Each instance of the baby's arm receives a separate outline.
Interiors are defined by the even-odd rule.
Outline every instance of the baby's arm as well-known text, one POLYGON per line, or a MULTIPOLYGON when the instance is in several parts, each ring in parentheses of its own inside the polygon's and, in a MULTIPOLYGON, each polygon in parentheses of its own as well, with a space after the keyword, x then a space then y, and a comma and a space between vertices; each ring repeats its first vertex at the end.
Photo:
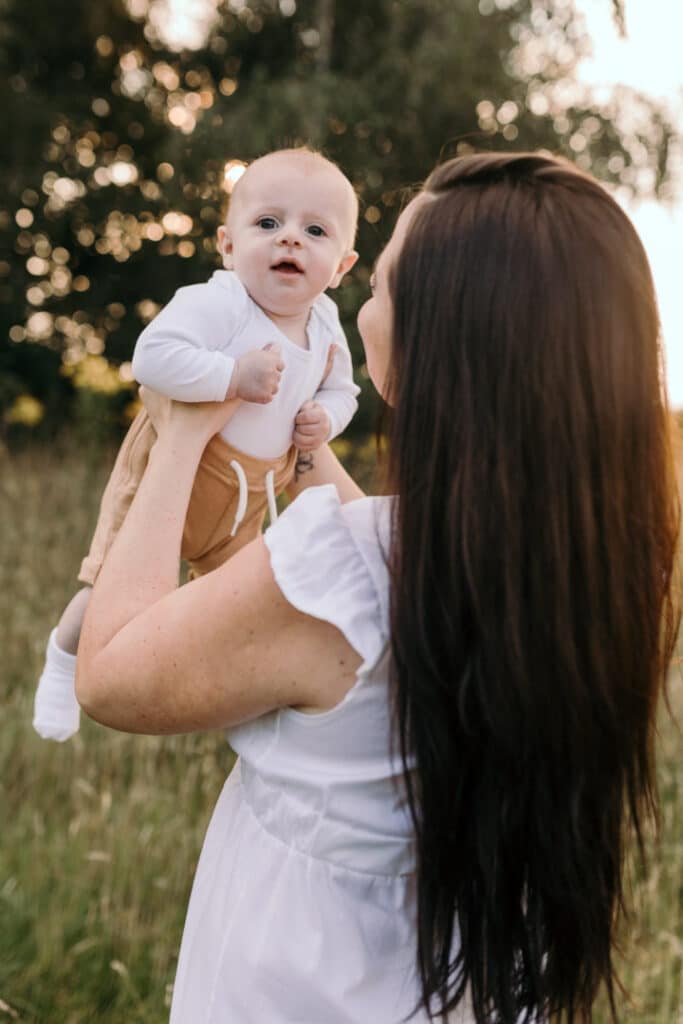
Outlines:
POLYGON ((200 285, 181 289, 143 332, 137 342, 132 363, 133 375, 139 383, 172 399, 187 402, 222 401, 227 398, 238 397, 246 401, 265 404, 271 401, 279 386, 279 378, 283 368, 279 346, 270 345, 247 352, 237 359, 217 348, 228 343, 236 323, 227 319, 225 307, 216 307, 200 285))
MULTIPOLYGON (((305 402, 295 417, 295 422, 292 440, 296 448, 303 453, 309 453, 318 449, 330 439, 332 427, 332 421, 324 405, 314 399, 305 402)), ((323 384, 327 379, 333 366, 338 346, 333 342, 329 347, 325 368, 323 374, 323 384)))
POLYGON ((173 399, 186 402, 223 401, 229 390, 236 360, 219 348, 225 339, 228 326, 206 300, 205 286, 192 286, 180 289, 142 333, 136 345, 132 364, 133 374, 138 382, 173 399))
POLYGON ((357 409, 356 397, 360 389, 354 384, 351 357, 346 340, 336 315, 335 308, 336 340, 329 346, 327 360, 320 386, 312 399, 304 403, 296 416, 292 441, 299 451, 307 453, 314 451, 343 431, 348 424, 357 409))
POLYGON ((357 410, 358 405, 356 397, 360 390, 353 380, 352 363, 348 345, 344 336, 341 332, 335 338, 334 344, 331 348, 326 371, 320 386, 312 401, 326 414, 328 421, 328 433, 320 440, 320 444, 330 440, 342 433, 357 410))

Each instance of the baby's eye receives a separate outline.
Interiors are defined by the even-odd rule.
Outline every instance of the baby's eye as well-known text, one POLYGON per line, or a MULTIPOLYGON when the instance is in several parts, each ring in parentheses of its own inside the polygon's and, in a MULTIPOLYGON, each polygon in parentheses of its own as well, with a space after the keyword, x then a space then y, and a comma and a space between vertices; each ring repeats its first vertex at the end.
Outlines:
POLYGON ((271 216, 266 216, 258 219, 257 225, 264 230, 269 231, 277 229, 278 225, 278 222, 276 218, 271 216))
POLYGON ((371 292, 375 292, 377 283, 376 274, 372 273, 369 280, 369 285, 371 292))
POLYGON ((325 230, 321 225, 314 224, 307 227, 307 232, 315 237, 323 237, 327 234, 325 230))

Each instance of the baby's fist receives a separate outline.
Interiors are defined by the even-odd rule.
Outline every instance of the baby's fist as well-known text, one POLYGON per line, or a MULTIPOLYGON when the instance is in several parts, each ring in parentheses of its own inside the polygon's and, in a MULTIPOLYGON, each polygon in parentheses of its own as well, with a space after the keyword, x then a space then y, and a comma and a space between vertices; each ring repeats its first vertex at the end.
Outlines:
POLYGON ((252 403, 269 404, 279 389, 280 377, 285 365, 281 358, 279 345, 269 344, 263 348, 247 352, 236 361, 227 398, 238 398, 252 403))
POLYGON ((326 410, 317 402, 309 399, 300 409, 295 419, 294 430, 292 439, 295 446, 300 452, 311 452, 322 446, 328 439, 330 431, 330 421, 326 410))

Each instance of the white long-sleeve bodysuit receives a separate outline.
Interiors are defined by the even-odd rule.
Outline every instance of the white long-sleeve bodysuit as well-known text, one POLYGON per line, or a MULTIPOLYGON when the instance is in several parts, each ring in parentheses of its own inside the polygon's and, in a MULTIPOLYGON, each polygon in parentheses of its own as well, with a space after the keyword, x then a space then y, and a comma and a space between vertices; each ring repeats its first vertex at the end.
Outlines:
POLYGON ((322 294, 314 301, 307 326, 308 350, 295 345, 254 302, 234 272, 217 270, 208 282, 181 288, 139 337, 132 362, 134 376, 140 383, 177 400, 191 402, 224 400, 237 357, 272 342, 280 345, 284 366, 279 391, 268 405, 243 403, 221 433, 225 441, 249 455, 264 459, 280 457, 291 445, 295 416, 305 401, 313 399, 326 409, 331 425, 328 441, 343 431, 356 411, 359 389, 353 382, 351 357, 334 301, 322 294), (338 346, 330 373, 322 380, 331 343, 338 346))

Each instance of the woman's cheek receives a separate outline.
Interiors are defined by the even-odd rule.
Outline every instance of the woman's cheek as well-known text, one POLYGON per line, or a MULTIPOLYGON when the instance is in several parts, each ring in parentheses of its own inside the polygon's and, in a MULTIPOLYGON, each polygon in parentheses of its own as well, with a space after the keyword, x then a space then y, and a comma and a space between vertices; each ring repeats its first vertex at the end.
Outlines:
POLYGON ((361 307, 357 319, 357 325, 363 343, 368 373, 375 387, 381 395, 383 394, 388 358, 388 345, 389 335, 387 327, 376 300, 373 296, 361 307))
POLYGON ((376 300, 371 296, 364 304, 359 311, 357 318, 357 324, 367 357, 369 353, 369 350, 377 347, 379 328, 377 321, 376 300))
POLYGON ((371 300, 367 300, 360 308, 357 315, 357 326, 363 342, 365 345, 365 330, 366 310, 368 305, 371 300))
POLYGON ((372 298, 365 302, 359 311, 357 318, 357 325, 361 338, 365 352, 366 362, 369 368, 372 361, 373 351, 372 323, 371 308, 372 298))

